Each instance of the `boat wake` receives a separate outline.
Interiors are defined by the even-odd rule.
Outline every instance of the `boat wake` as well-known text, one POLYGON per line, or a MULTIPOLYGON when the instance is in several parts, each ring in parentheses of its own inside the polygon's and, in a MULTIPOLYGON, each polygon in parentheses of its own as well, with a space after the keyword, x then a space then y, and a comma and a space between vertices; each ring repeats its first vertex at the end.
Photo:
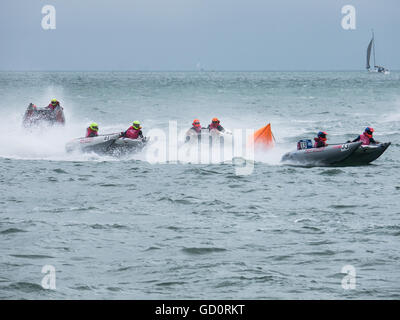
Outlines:
MULTIPOLYGON (((5 158, 24 160, 41 160, 64 161, 98 161, 113 160, 113 157, 102 156, 92 153, 67 153, 65 147, 67 142, 74 138, 84 135, 85 128, 87 125, 87 121, 81 122, 68 123, 64 126, 55 126, 44 124, 28 128, 23 127, 21 122, 22 116, 19 114, 10 114, 0 120, 0 157, 5 158)), ((108 131, 108 128, 103 129, 108 131)))
MULTIPOLYGON (((142 152, 116 157, 112 155, 100 154, 93 152, 84 152, 77 150, 67 153, 66 146, 71 140, 84 136, 86 126, 90 123, 89 119, 80 119, 73 116, 71 108, 65 108, 69 111, 66 115, 67 120, 64 126, 42 123, 38 126, 27 128, 22 125, 23 109, 20 113, 14 112, 6 114, 0 121, 0 157, 5 158, 23 160, 68 161, 121 161, 138 160, 153 164, 179 163, 184 164, 219 164, 234 163, 237 159, 241 159, 271 165, 279 165, 283 154, 289 149, 281 144, 276 144, 274 148, 265 151, 255 150, 250 150, 247 141, 246 130, 242 130, 244 135, 233 143, 233 134, 225 136, 222 145, 218 141, 214 141, 212 146, 207 145, 208 139, 201 146, 185 143, 185 127, 174 138, 176 143, 170 143, 170 132, 166 132, 156 128, 146 128, 144 134, 150 138, 150 142, 143 148, 142 152)), ((120 132, 126 128, 126 123, 101 126, 101 133, 114 132, 120 132)), ((234 129, 235 123, 230 123, 234 129)), ((280 132, 278 127, 273 129, 280 132)))
MULTIPOLYGON (((68 123, 64 126, 54 126, 44 125, 27 129, 21 125, 20 115, 11 115, 0 120, 0 157, 12 159, 25 160, 70 161, 122 161, 137 160, 155 164, 177 163, 184 164, 215 164, 232 163, 239 158, 272 165, 278 165, 282 156, 286 149, 279 145, 272 150, 248 152, 246 148, 245 139, 235 146, 236 150, 229 148, 222 149, 219 143, 211 147, 192 145, 184 142, 184 137, 178 136, 176 147, 168 144, 168 135, 161 139, 155 139, 150 134, 158 129, 149 130, 150 142, 148 146, 144 147, 142 152, 135 154, 130 154, 118 157, 90 152, 82 152, 78 150, 71 152, 66 151, 66 144, 77 137, 82 137, 87 121, 68 123)), ((114 125, 101 128, 103 132, 120 132, 124 125, 114 125)), ((231 142, 227 139, 227 145, 231 142)))

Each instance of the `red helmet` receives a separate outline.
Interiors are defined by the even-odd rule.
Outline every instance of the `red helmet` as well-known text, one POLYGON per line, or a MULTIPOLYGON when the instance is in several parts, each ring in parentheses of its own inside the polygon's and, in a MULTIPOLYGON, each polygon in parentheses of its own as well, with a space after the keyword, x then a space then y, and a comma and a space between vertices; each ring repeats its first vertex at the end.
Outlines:
POLYGON ((367 127, 364 132, 364 133, 367 137, 372 138, 372 137, 374 130, 372 127, 367 127))
POLYGON ((327 140, 326 135, 327 137, 327 133, 322 131, 321 130, 318 134, 318 139, 319 137, 322 141, 326 141, 327 140))
POLYGON ((200 120, 198 119, 194 119, 192 125, 195 127, 200 127, 201 125, 200 124, 200 120))
POLYGON ((212 120, 212 123, 220 123, 220 120, 218 118, 214 117, 212 120))

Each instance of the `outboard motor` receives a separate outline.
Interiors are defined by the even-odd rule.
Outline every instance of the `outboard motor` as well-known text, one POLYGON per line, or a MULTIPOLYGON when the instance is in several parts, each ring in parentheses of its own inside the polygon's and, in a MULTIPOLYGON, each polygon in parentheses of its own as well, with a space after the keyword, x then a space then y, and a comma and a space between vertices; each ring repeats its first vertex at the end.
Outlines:
POLYGON ((313 148, 312 141, 309 139, 302 139, 304 140, 299 140, 297 144, 297 150, 300 150, 313 148))

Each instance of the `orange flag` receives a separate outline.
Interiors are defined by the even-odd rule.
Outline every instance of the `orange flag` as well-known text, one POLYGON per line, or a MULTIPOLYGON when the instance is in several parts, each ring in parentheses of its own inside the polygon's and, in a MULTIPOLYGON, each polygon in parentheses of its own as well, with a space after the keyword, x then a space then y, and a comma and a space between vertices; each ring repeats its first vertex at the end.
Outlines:
POLYGON ((253 138, 255 148, 261 148, 266 149, 274 147, 274 137, 272 133, 271 126, 271 124, 269 124, 264 127, 261 128, 254 133, 253 138))

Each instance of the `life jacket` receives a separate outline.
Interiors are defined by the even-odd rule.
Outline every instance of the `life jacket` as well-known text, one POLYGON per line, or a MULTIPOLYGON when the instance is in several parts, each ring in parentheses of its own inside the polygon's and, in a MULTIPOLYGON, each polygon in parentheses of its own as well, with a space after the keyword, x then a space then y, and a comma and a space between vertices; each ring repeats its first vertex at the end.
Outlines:
POLYGON ((86 137, 93 137, 98 136, 98 132, 93 130, 89 127, 87 128, 86 137))
POLYGON ((59 103, 57 100, 57 104, 55 106, 50 103, 47 107, 48 108, 54 110, 58 105, 59 107, 59 103))
POLYGON ((327 146, 326 142, 326 138, 322 138, 319 137, 315 138, 314 139, 315 143, 314 144, 314 148, 318 148, 327 146))
POLYGON ((140 128, 138 129, 133 128, 133 126, 132 126, 126 131, 124 136, 127 138, 134 139, 139 139, 137 138, 141 135, 141 131, 140 128))
POLYGON ((368 145, 370 144, 370 140, 371 138, 367 136, 367 135, 364 131, 364 133, 360 135, 360 140, 362 143, 362 145, 368 145))
POLYGON ((225 129, 218 123, 211 123, 208 127, 209 130, 216 129, 219 131, 223 131, 225 129))
POLYGON ((201 131, 201 126, 194 126, 190 129, 192 130, 196 132, 196 133, 200 133, 201 131))
POLYGON ((217 123, 211 123, 208 127, 209 130, 214 129, 218 129, 219 124, 217 123))

